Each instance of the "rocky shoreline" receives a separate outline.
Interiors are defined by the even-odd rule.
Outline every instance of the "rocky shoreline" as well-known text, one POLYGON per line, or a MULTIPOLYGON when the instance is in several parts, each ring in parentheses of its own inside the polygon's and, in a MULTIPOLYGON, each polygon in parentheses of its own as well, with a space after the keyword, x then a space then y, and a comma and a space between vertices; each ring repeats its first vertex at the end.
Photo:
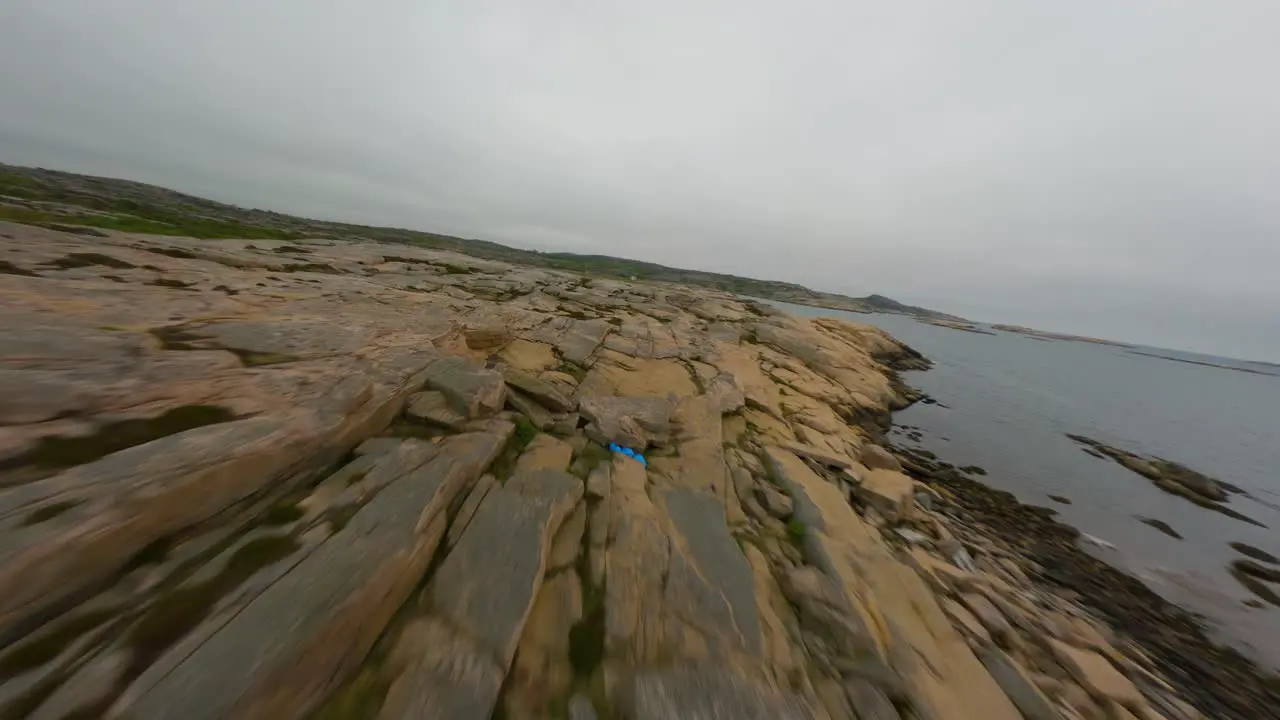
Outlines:
POLYGON ((833 319, 800 319, 732 294, 671 284, 609 280, 408 246, 330 239, 200 240, 0 223, 5 256, 0 275, 0 657, 0 718, 296 718, 877 720, 1253 718, 1275 716, 1276 685, 1237 654, 1209 643, 1193 619, 1075 547, 1073 531, 929 456, 882 446, 893 410, 927 399, 901 382, 897 370, 926 368, 929 361, 874 327, 833 319))
MULTIPOLYGON (((1200 618, 1164 600, 1135 578, 1090 555, 1078 545, 1079 531, 1055 520, 1053 510, 1021 504, 1011 493, 990 488, 963 470, 918 450, 897 446, 893 450, 908 474, 935 490, 954 504, 957 525, 972 533, 967 540, 1012 557, 1035 583, 1088 609, 1113 631, 1116 645, 1126 645, 1142 657, 1207 717, 1245 719, 1280 716, 1280 679, 1234 649, 1210 639, 1200 618)), ((1052 633, 1052 626, 1040 626, 1041 631, 1052 633)))

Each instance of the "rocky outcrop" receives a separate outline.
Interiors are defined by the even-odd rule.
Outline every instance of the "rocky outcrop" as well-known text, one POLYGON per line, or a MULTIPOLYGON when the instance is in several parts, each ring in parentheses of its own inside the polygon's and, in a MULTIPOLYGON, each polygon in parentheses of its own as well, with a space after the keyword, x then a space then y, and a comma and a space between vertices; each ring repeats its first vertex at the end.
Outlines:
POLYGON ((803 320, 721 292, 584 277, 412 247, 329 239, 199 241, 108 233, 98 238, 6 225, 13 271, 0 274, 0 509, 0 708, 5 717, 380 718, 690 718, 830 720, 1054 717, 1119 709, 1148 717, 1180 702, 1155 668, 1073 604, 1035 586, 1012 556, 972 540, 943 492, 923 492, 913 470, 873 444, 889 411, 910 401, 892 371, 926 365, 920 356, 875 328, 837 320, 803 320), (610 442, 644 453, 644 461, 607 450, 610 442))
POLYGON ((1112 459, 1124 467, 1148 479, 1161 490, 1184 498, 1196 504, 1242 521, 1261 527, 1265 525, 1236 511, 1225 504, 1230 494, 1244 494, 1241 489, 1214 479, 1178 463, 1160 458, 1147 458, 1083 436, 1067 434, 1069 438, 1083 446, 1091 454, 1112 459))

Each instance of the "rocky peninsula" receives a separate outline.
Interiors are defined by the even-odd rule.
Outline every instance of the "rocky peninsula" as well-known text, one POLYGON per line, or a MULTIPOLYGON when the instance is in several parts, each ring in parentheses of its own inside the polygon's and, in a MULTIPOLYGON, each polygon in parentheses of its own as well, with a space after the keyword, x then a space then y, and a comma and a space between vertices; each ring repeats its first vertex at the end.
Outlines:
POLYGON ((442 718, 935 720, 1264 718, 1280 713, 1278 684, 1236 653, 1211 644, 1193 619, 1076 548, 1069 529, 937 460, 884 447, 891 412, 918 398, 896 376, 928 361, 876 328, 837 319, 800 319, 731 293, 664 282, 630 282, 371 240, 308 237, 205 240, 0 222, 0 696, 3 718, 442 718))

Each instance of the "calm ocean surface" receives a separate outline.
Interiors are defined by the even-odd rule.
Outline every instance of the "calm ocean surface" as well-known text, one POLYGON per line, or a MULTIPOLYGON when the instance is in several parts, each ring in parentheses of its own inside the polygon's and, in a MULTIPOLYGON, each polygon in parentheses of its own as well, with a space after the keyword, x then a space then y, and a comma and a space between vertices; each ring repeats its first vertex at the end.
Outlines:
POLYGON ((1022 502, 1054 508, 1063 521, 1115 547, 1086 544, 1087 550, 1136 575, 1164 597, 1204 616, 1220 638, 1273 667, 1280 668, 1280 608, 1253 609, 1242 603, 1253 596, 1226 572, 1227 563, 1239 556, 1227 543, 1241 540, 1280 557, 1280 367, 1153 348, 1128 348, 1071 341, 1043 341, 1005 332, 991 336, 932 326, 903 316, 858 314, 773 303, 791 313, 808 316, 838 316, 878 326, 923 353, 936 364, 930 371, 907 373, 905 379, 946 406, 918 404, 895 415, 895 424, 916 426, 924 433, 921 443, 912 443, 898 430, 892 436, 893 442, 927 448, 957 466, 976 464, 989 471, 985 483, 1014 493, 1022 502), (1256 500, 1232 495, 1230 507, 1269 526, 1260 528, 1202 508, 1161 491, 1144 478, 1116 464, 1087 455, 1065 433, 1085 435, 1126 450, 1176 461, 1247 490, 1256 500), (1184 537, 1181 542, 1137 521, 1135 514, 1163 520, 1184 537), (1132 350, 1246 368, 1257 374, 1135 354, 1132 350), (1050 494, 1070 498, 1071 506, 1051 501, 1050 494))

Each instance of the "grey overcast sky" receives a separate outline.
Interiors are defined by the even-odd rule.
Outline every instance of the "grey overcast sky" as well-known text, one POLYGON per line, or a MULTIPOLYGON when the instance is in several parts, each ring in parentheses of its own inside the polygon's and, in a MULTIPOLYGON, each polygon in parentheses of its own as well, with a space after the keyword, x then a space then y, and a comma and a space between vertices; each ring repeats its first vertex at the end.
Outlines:
POLYGON ((882 294, 967 316, 1249 358, 1280 360, 1280 4, 1269 0, 920 0, 870 1, 529 0, 3 0, 0 4, 0 160, 152 182, 235 203, 321 217, 435 230, 538 248, 615 254, 676 265, 795 281, 833 292, 882 294))

